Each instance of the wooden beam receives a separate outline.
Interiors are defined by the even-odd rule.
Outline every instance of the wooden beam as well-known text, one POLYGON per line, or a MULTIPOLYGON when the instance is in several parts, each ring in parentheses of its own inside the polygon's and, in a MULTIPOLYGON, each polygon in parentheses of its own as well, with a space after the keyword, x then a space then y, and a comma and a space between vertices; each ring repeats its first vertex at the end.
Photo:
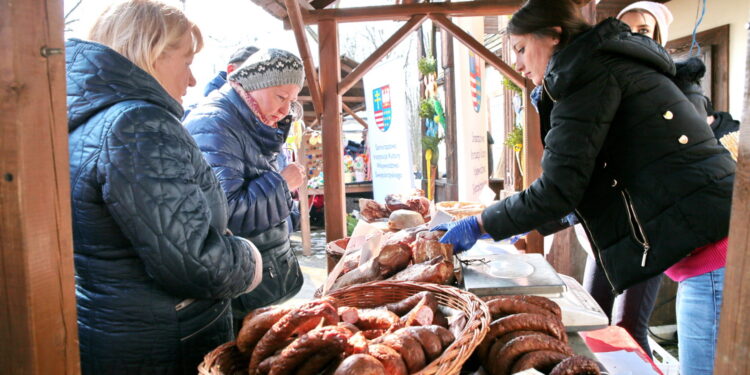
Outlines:
POLYGON ((3 343, 0 347, 0 369, 15 374, 80 374, 73 255, 67 134, 63 2, 58 0, 34 0, 30 1, 0 1, 0 88, 0 220, 0 337, 3 343), (40 53, 47 46, 45 56, 40 53))
POLYGON ((518 86, 525 87, 525 80, 521 75, 508 65, 499 57, 490 51, 473 37, 451 21, 445 15, 439 14, 434 14, 430 16, 432 20, 448 33, 463 43, 468 48, 497 69, 506 77, 518 86))
POLYGON ((343 94, 353 86, 376 64, 386 55, 391 51, 412 32, 421 25, 426 18, 425 14, 418 14, 410 18, 409 21, 400 28, 386 41, 378 48, 365 60, 352 70, 341 82, 338 89, 339 94, 343 94))
POLYGON ((337 0, 314 0, 309 4, 315 9, 322 9, 328 6, 336 1, 337 0))
POLYGON ((428 15, 441 14, 447 16, 478 16, 509 15, 516 11, 522 4, 522 0, 496 0, 491 2, 480 2, 476 1, 448 3, 428 3, 393 5, 315 10, 303 14, 303 21, 307 24, 314 24, 324 20, 334 20, 339 23, 368 21, 391 20, 406 20, 417 14, 424 14, 428 15))
MULTIPOLYGON (((345 103, 361 103, 365 101, 365 97, 363 96, 343 96, 341 100, 345 103)), ((298 96, 298 101, 303 102, 308 102, 312 101, 312 97, 307 95, 302 95, 304 96, 298 96)))
MULTIPOLYGON (((523 186, 525 190, 537 179, 541 176, 542 172, 541 163, 543 148, 541 141, 540 121, 539 116, 531 103, 529 94, 534 87, 532 81, 526 81, 522 87, 524 119, 523 144, 522 155, 523 153, 523 186)), ((527 253, 535 253, 544 254, 544 237, 536 231, 532 231, 527 236, 527 253)))
MULTIPOLYGON (((443 46, 442 51, 442 57, 443 69, 445 80, 444 86, 445 100, 445 113, 446 121, 445 140, 446 150, 453 150, 457 149, 457 122, 456 109, 457 105, 456 96, 456 77, 454 59, 454 49, 453 38, 446 33, 441 33, 443 46)), ((456 152, 446 152, 446 172, 445 170, 446 179, 443 184, 443 192, 441 200, 455 201, 458 200, 458 156, 456 152)), ((438 201, 437 188, 437 181, 434 192, 436 201, 438 201)), ((444 171, 437 171, 436 182, 438 176, 444 171)))
POLYGON ((344 111, 351 116, 358 122, 366 129, 368 128, 368 123, 365 121, 354 112, 350 107, 345 104, 342 104, 344 111))
POLYGON ((345 194, 343 178, 343 160, 341 111, 342 113, 342 97, 338 90, 340 78, 340 60, 337 22, 330 20, 326 20, 319 23, 319 53, 321 84, 323 92, 324 113, 322 118, 323 162, 325 199, 324 214, 325 218, 326 238, 329 242, 345 237, 347 233, 346 229, 345 194))
POLYGON ((307 84, 312 98, 313 106, 318 117, 322 116, 323 108, 323 101, 320 87, 318 81, 317 71, 313 61, 305 33, 305 28, 302 22, 302 18, 301 11, 298 0, 285 0, 287 10, 295 37, 300 55, 302 59, 307 80, 307 84))
POLYGON ((300 9, 311 10, 316 9, 306 0, 297 0, 297 2, 300 7, 300 9))
MULTIPOLYGON (((740 130, 738 151, 739 155, 735 178, 729 236, 729 242, 725 273, 719 334, 715 363, 714 374, 750 374, 750 326, 746 322, 750 312, 750 260, 747 256, 750 251, 750 195, 750 132, 745 128, 740 130)), ((750 75, 746 75, 744 116, 743 123, 750 121, 750 75)), ((750 68, 750 35, 748 34, 746 68, 750 68)))

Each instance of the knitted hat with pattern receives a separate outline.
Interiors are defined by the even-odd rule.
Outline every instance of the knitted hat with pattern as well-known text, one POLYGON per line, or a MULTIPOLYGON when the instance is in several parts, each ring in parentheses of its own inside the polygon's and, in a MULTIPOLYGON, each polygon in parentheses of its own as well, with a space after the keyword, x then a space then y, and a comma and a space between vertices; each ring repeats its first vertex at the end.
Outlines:
POLYGON ((228 76, 228 80, 239 83, 245 91, 253 91, 269 87, 278 86, 288 84, 295 84, 302 87, 304 83, 304 75, 303 64, 300 58, 290 52, 279 49, 262 49, 251 55, 242 65, 228 76))

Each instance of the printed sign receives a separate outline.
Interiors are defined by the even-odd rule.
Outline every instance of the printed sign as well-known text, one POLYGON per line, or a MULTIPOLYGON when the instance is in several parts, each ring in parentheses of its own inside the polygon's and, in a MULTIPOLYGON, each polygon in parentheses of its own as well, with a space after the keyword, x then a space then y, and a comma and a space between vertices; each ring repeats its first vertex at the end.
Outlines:
POLYGON ((406 94, 404 88, 404 78, 403 69, 398 68, 399 61, 386 61, 373 68, 363 79, 364 83, 367 102, 368 132, 368 138, 374 199, 383 203, 386 194, 399 193, 403 194, 411 192, 414 185, 413 168, 410 137, 406 107, 406 94))
POLYGON ((385 85, 387 86, 380 87, 373 90, 373 106, 374 114, 377 126, 381 131, 386 132, 389 128, 391 124, 392 116, 391 104, 390 85, 385 85))
POLYGON ((471 93, 473 106, 475 112, 479 113, 481 106, 481 96, 482 92, 481 79, 481 59, 474 54, 473 52, 469 52, 469 61, 471 93))

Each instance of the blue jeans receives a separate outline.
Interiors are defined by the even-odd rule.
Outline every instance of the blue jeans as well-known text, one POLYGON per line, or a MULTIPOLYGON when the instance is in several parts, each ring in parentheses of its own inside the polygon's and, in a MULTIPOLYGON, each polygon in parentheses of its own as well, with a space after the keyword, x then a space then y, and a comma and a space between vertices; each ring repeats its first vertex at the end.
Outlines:
POLYGON ((681 281, 678 288, 676 308, 678 332, 678 344, 680 368, 680 375, 712 375, 717 341, 723 289, 725 267, 681 281))

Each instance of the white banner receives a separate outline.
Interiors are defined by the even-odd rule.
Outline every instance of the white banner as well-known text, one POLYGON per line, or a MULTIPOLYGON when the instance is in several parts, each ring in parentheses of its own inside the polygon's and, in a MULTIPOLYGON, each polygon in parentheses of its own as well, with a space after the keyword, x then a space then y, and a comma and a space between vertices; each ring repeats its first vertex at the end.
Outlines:
POLYGON ((383 202, 386 195, 393 193, 407 194, 412 191, 414 180, 413 176, 408 124, 406 109, 404 83, 404 69, 400 66, 398 61, 393 60, 382 63, 372 69, 363 79, 365 92, 368 118, 368 140, 370 148, 374 200, 383 202))
MULTIPOLYGON (((488 124, 487 109, 487 98, 489 90, 483 87, 485 80, 485 62, 459 42, 454 40, 454 61, 456 85, 456 109, 458 180, 458 198, 462 201, 480 201, 483 189, 488 185, 488 176, 490 172, 488 168, 487 139, 488 124)), ((466 17, 455 19, 455 23, 478 40, 482 42, 484 34, 484 17, 466 17)))

